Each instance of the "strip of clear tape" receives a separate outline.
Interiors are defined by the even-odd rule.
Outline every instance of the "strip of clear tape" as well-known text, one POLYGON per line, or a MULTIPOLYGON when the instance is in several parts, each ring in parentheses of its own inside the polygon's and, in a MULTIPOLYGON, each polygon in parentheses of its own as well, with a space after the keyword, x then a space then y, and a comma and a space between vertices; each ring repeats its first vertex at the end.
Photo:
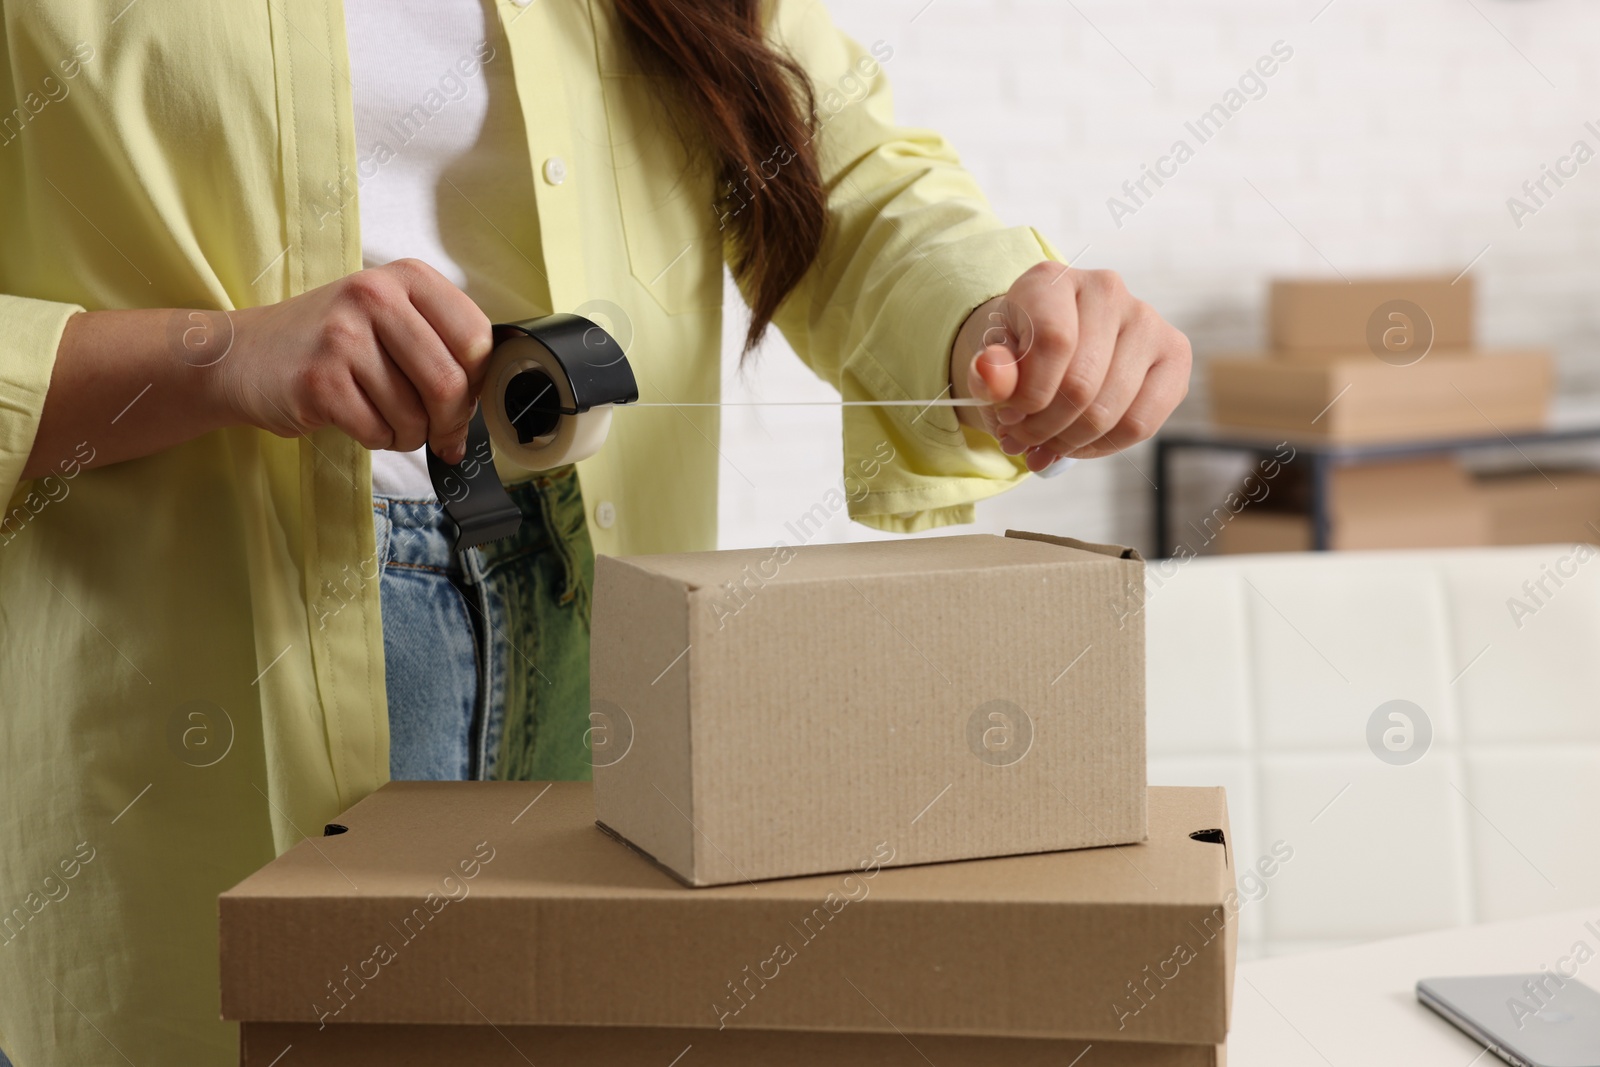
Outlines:
MULTIPOLYGON (((931 400, 887 400, 865 401, 824 400, 806 401, 742 401, 677 403, 640 401, 616 406, 622 408, 668 407, 673 408, 776 407, 827 407, 834 408, 857 407, 913 407, 921 409, 975 407, 986 406, 989 402, 974 398, 946 398, 931 400)), ((1053 478, 1075 465, 1078 460, 1068 457, 1062 457, 1036 473, 1036 477, 1053 478)))

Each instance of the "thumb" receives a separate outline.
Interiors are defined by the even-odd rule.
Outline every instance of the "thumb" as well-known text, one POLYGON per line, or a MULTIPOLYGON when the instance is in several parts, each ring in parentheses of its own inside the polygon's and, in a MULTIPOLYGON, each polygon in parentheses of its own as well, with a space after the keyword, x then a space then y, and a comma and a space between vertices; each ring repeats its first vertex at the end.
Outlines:
POLYGON ((475 396, 482 387, 488 373, 490 362, 496 346, 491 332, 487 328, 480 333, 476 333, 468 343, 458 360, 468 379, 469 395, 475 396))
POLYGON ((1005 345, 990 345, 977 355, 969 366, 968 389, 977 398, 992 403, 1003 403, 1010 399, 1016 388, 1019 376, 1016 355, 1005 345))

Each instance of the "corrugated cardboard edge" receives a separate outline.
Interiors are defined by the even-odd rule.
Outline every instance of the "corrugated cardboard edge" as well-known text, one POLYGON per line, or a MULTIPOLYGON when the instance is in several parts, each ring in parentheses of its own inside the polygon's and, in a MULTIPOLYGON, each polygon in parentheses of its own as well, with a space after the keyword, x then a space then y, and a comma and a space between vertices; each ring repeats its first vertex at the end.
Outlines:
POLYGON ((606 836, 624 845, 631 851, 646 860, 658 869, 670 876, 681 885, 687 888, 703 888, 713 883, 697 882, 681 874, 644 849, 634 843, 622 834, 597 818, 594 825, 606 836))
MULTIPOLYGON (((697 864, 693 777, 694 758, 692 729, 686 710, 691 706, 696 666, 692 648, 693 620, 687 606, 695 590, 690 584, 651 570, 622 557, 599 556, 595 566, 595 592, 629 574, 625 585, 631 597, 652 602, 663 619, 682 618, 683 670, 638 687, 652 692, 660 685, 659 697, 665 702, 667 691, 680 686, 684 697, 674 705, 683 708, 682 721, 667 723, 658 716, 633 719, 634 747, 628 754, 634 763, 625 774, 616 772, 613 766, 594 768, 596 820, 604 820, 612 810, 624 816, 617 821, 634 823, 628 830, 654 850, 651 858, 665 868, 670 864, 691 871, 697 864), (681 736, 681 759, 656 755, 641 740, 649 731, 659 731, 662 737, 681 736), (645 784, 674 808, 674 817, 667 817, 653 798, 645 796, 645 784), (681 767, 681 779, 663 772, 681 767)), ((595 651, 604 645, 605 627, 616 623, 596 616, 591 625, 591 701, 597 695, 610 700, 614 694, 609 682, 596 686, 595 651)), ((618 701, 625 711, 630 702, 639 710, 638 700, 618 701)), ((661 661, 669 660, 674 652, 664 649, 661 661)))
MULTIPOLYGON (((618 842, 684 887, 691 889, 714 888, 746 884, 751 885, 797 879, 850 874, 852 868, 844 867, 835 870, 811 871, 766 875, 753 878, 691 878, 673 869, 650 852, 631 841, 620 832, 598 819, 593 825, 607 837, 618 842)), ((1046 848, 1015 852, 1002 852, 984 855, 919 861, 914 863, 886 863, 883 868, 887 870, 982 862, 990 860, 1109 848, 1113 849, 1149 842, 1149 836, 1148 828, 1142 837, 1128 840, 1102 840, 1090 845, 1065 848, 1046 848)), ((1148 811, 1148 791, 1143 806, 1148 811)))
POLYGON ((1005 537, 1052 544, 1107 556, 1118 559, 1144 563, 1144 558, 1136 549, 1125 546, 1087 542, 1064 536, 1007 529, 1005 537))
POLYGON ((1039 1039, 976 1038, 957 1035, 787 1031, 735 1029, 703 1035, 667 1028, 644 1028, 406 1024, 333 1024, 244 1022, 240 1027, 241 1067, 277 1067, 291 1045, 297 1067, 359 1067, 366 1064, 400 1067, 468 1062, 480 1067, 526 1067, 525 1046, 541 1049, 540 1065, 604 1064, 608 1067, 662 1067, 680 1044, 693 1044, 695 1062, 708 1067, 745 1067, 752 1063, 783 1067, 828 1063, 833 1067, 884 1067, 885 1062, 901 1067, 936 1062, 942 1067, 990 1067, 997 1062, 1038 1067, 1094 1062, 1099 1067, 1227 1067, 1224 1046, 1039 1039), (883 1055, 892 1046, 893 1060, 883 1055))
MULTIPOLYGON (((1223 1010, 1224 1034, 1231 1033, 1233 997, 1236 971, 1239 918, 1237 911, 1228 916, 1225 938, 1225 950, 1223 984, 1223 1010)), ((1224 859, 1227 884, 1223 894, 1226 900, 1228 892, 1237 893, 1237 880, 1234 846, 1226 790, 1219 786, 1218 791, 1222 797, 1220 822, 1223 833, 1224 859)), ((1219 1049, 1219 1056, 1225 1057, 1225 1052, 1219 1049)))
MULTIPOLYGON (((1146 561, 1136 549, 1127 546, 1089 542, 1065 536, 1009 529, 1004 533, 1007 538, 1029 540, 1092 553, 1133 564, 1137 567, 1138 578, 1125 581, 1123 591, 1131 605, 1123 618, 1137 615, 1140 620, 1140 639, 1139 658, 1142 668, 1145 662, 1145 650, 1143 646, 1143 614, 1146 593, 1144 576, 1146 561)), ((1141 783, 1146 788, 1140 797, 1141 819, 1147 823, 1148 801, 1148 773, 1146 760, 1146 768, 1141 783)), ((1140 702, 1145 702, 1144 683, 1140 680, 1140 702)), ((1142 841, 1148 840, 1148 828, 1137 840, 1142 841)), ((1146 728, 1141 720, 1140 729, 1146 728)))

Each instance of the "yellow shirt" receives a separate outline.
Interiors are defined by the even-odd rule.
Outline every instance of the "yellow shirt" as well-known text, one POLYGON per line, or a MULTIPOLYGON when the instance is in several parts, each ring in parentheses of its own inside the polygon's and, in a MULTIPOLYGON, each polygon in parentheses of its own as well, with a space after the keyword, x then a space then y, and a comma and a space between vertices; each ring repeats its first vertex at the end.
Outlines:
MULTIPOLYGON (((14 0, 0 18, 0 495, 11 499, 0 525, 0 857, 0 1046, 20 1064, 236 1063, 234 1029, 217 1021, 215 895, 384 782, 388 740, 367 452, 334 431, 291 442, 246 427, 221 431, 148 458, 85 471, 94 434, 49 477, 21 484, 65 319, 82 308, 234 308, 277 302, 360 268, 352 114, 341 5, 302 0, 247 4, 14 0)), ((643 400, 716 400, 724 249, 713 183, 691 170, 660 111, 661 91, 622 55, 605 0, 497 1, 527 131, 532 186, 522 202, 477 205, 492 217, 536 211, 538 291, 526 292, 526 315, 575 310, 627 324, 643 400), (563 161, 565 181, 548 181, 545 162, 563 161)), ((849 399, 935 398, 946 388, 948 348, 967 313, 1052 252, 1032 230, 1002 228, 943 140, 894 125, 880 58, 839 35, 819 2, 775 0, 774 31, 816 80, 821 106, 820 145, 832 216, 826 248, 778 319, 795 350, 849 399)), ((608 446, 580 469, 586 499, 613 503, 616 524, 591 530, 597 552, 616 554, 713 548, 719 431, 714 408, 643 408, 615 421, 608 446)), ((850 409, 843 428, 855 519, 904 532, 971 518, 972 502, 1012 486, 1025 472, 951 410, 850 409)))

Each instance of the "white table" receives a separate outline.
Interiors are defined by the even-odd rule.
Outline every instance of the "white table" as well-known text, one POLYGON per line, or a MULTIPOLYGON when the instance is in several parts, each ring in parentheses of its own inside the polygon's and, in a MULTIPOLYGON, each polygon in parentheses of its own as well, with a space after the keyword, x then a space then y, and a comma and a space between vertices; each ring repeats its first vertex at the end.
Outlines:
POLYGON ((1229 1067, 1469 1067, 1503 1067, 1502 1062, 1417 1001, 1413 990, 1418 977, 1531 972, 1555 966, 1582 941, 1598 955, 1579 969, 1577 978, 1600 990, 1600 905, 1590 909, 1473 927, 1458 928, 1335 950, 1242 963, 1237 970, 1228 1059, 1229 1067))

